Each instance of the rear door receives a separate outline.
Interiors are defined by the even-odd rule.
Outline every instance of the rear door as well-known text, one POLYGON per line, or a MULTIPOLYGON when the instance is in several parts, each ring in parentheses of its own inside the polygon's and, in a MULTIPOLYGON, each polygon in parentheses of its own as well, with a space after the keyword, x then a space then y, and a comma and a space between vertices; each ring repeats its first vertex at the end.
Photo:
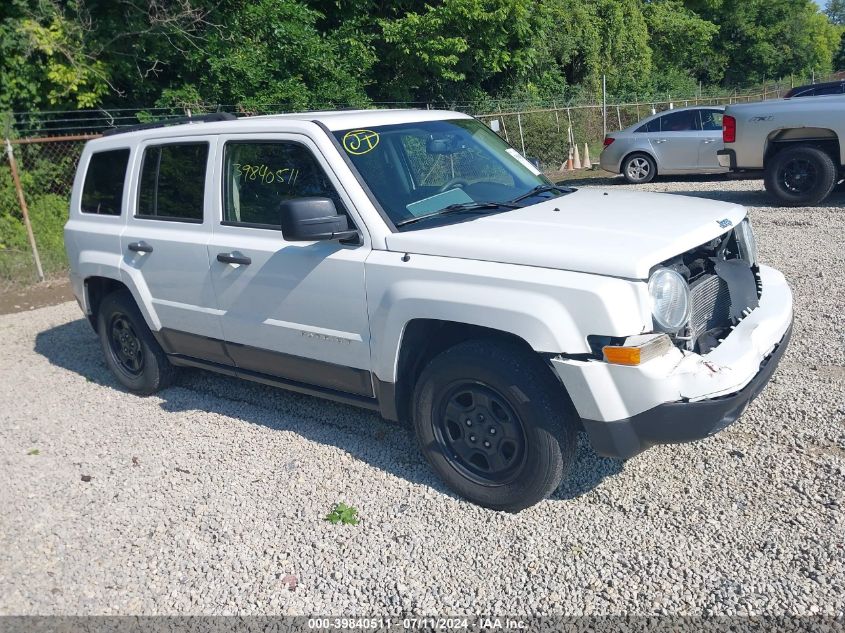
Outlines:
POLYGON ((211 216, 208 195, 212 180, 212 161, 216 151, 215 137, 184 137, 177 140, 149 140, 139 146, 136 170, 139 175, 133 192, 134 208, 121 237, 124 271, 134 279, 135 287, 160 323, 160 335, 166 351, 227 364, 231 364, 225 352, 220 318, 210 274, 207 246, 211 231, 211 216))
POLYGON ((723 110, 706 108, 698 110, 700 121, 700 137, 698 160, 698 164, 701 170, 728 171, 719 165, 717 152, 724 147, 722 136, 722 122, 724 114, 723 110))
POLYGON ((700 139, 698 113, 694 110, 682 110, 665 114, 659 118, 660 124, 660 133, 653 136, 652 143, 658 162, 658 171, 691 171, 697 168, 700 139))
MULTIPOLYGON (((368 397, 373 395, 370 354, 370 336, 366 299, 364 262, 371 249, 365 231, 361 244, 342 244, 337 241, 287 242, 281 233, 279 202, 296 197, 329 197, 340 211, 349 214, 351 202, 316 145, 305 134, 284 134, 220 136, 214 226, 208 254, 228 352, 238 367, 295 382, 368 397)), ((364 226, 350 214, 350 225, 362 230, 364 226)))

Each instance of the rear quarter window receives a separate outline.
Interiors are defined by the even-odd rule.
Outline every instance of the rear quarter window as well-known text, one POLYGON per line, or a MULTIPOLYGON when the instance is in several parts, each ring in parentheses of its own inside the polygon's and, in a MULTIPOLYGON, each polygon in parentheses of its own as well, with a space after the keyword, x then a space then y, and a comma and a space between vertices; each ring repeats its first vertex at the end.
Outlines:
POLYGON ((127 167, 130 153, 130 149, 120 149, 93 153, 89 161, 82 191, 81 202, 81 209, 82 213, 116 216, 121 215, 123 193, 127 167))

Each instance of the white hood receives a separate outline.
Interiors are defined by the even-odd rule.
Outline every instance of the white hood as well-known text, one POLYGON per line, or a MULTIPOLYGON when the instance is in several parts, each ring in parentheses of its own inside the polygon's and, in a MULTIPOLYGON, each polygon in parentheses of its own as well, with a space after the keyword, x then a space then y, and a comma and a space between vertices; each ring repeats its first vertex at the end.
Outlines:
POLYGON ((428 229, 413 229, 387 236, 387 248, 392 251, 498 262, 576 271, 644 280, 654 265, 711 240, 742 221, 747 212, 739 205, 685 196, 613 190, 585 189, 521 209, 485 216, 475 216, 471 220, 428 229))

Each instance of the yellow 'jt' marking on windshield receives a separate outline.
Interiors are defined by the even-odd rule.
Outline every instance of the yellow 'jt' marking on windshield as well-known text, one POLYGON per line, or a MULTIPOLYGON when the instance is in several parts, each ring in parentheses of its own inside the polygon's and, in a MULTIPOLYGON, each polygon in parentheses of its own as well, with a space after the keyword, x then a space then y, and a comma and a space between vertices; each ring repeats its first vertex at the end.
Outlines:
POLYGON ((371 130, 360 129, 347 132, 342 139, 343 146, 348 153, 355 155, 360 155, 365 154, 371 151, 378 145, 380 138, 378 133, 371 130))

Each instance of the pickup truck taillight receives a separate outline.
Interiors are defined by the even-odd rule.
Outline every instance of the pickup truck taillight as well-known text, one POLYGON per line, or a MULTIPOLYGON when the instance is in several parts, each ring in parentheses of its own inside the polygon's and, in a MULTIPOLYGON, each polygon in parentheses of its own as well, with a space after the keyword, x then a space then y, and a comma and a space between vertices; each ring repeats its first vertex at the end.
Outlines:
POLYGON ((723 118, 723 143, 734 143, 736 140, 736 119, 732 116, 726 114, 723 118))
POLYGON ((607 147, 612 144, 615 140, 615 138, 609 136, 604 138, 603 147, 607 147))

